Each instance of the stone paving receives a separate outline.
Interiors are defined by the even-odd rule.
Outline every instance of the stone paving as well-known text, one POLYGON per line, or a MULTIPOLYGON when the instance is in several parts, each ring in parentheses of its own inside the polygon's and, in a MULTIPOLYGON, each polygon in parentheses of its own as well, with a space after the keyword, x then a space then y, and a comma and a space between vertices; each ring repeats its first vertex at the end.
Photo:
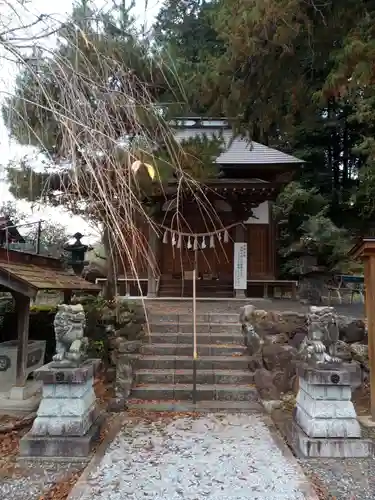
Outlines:
POLYGON ((202 415, 181 414, 173 419, 166 416, 153 420, 150 413, 146 419, 130 418, 89 476, 85 485, 81 485, 69 498, 73 500, 145 500, 206 500, 288 500, 317 499, 296 461, 275 436, 274 431, 268 427, 265 416, 258 414, 253 415, 217 413, 202 415))

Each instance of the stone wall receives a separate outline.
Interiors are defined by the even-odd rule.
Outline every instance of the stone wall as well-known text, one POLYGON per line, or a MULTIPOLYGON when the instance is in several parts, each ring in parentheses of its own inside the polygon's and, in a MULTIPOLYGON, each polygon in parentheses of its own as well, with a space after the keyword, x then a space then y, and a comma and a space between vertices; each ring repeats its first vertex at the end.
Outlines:
MULTIPOLYGON (((250 357, 249 368, 254 374, 255 383, 262 400, 278 400, 286 393, 290 391, 297 392, 296 364, 298 360, 298 350, 307 333, 306 314, 292 312, 279 312, 259 310, 250 305, 243 308, 240 315, 240 321, 250 357)), ((368 369, 368 352, 366 328, 364 321, 339 315, 340 347, 340 357, 351 363, 354 371, 361 370, 361 381, 367 379, 368 369)))
POLYGON ((115 330, 110 341, 110 351, 111 360, 115 368, 115 380, 114 382, 115 396, 110 404, 110 410, 115 411, 123 411, 126 406, 126 401, 130 395, 134 380, 135 375, 136 363, 140 356, 140 352, 145 336, 145 316, 141 307, 137 307, 129 316, 129 322, 125 324, 120 328, 115 330))

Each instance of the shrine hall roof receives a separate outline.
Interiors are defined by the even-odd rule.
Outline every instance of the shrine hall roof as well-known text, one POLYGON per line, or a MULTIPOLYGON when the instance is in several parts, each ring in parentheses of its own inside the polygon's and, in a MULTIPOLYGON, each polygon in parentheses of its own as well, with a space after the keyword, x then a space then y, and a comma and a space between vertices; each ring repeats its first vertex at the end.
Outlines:
POLYGON ((53 263, 51 258, 51 265, 42 265, 46 259, 41 257, 38 264, 38 256, 34 255, 30 262, 27 262, 26 257, 31 255, 25 253, 25 262, 22 262, 22 252, 13 252, 9 251, 8 253, 18 254, 15 262, 12 258, 6 259, 0 253, 0 288, 2 287, 32 297, 40 290, 55 290, 99 292, 99 287, 74 274, 72 270, 65 269, 60 265, 53 263))
POLYGON ((222 139, 226 149, 219 155, 215 162, 221 165, 278 165, 283 164, 287 165, 304 163, 303 161, 295 157, 282 152, 278 150, 240 136, 235 136, 227 121, 221 120, 194 118, 182 118, 170 124, 174 129, 174 138, 180 143, 198 136, 217 137, 222 139))

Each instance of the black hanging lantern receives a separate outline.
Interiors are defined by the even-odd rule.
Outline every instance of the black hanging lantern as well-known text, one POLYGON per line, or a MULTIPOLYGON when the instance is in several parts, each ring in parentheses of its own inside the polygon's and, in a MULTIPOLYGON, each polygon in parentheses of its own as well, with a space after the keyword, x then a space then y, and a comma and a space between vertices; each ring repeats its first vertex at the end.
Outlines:
POLYGON ((86 253, 91 247, 82 243, 81 240, 83 236, 81 233, 78 232, 73 235, 73 237, 76 240, 72 243, 66 243, 64 246, 64 250, 70 253, 70 256, 68 260, 69 265, 71 265, 75 273, 78 275, 82 274, 83 269, 87 263, 84 259, 86 253))

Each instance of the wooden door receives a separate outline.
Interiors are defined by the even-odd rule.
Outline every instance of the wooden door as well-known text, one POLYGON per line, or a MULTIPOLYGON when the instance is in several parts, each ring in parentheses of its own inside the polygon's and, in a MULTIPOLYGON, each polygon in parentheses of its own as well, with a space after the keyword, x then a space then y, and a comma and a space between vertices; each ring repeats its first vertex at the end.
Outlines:
POLYGON ((268 224, 250 224, 247 226, 248 230, 248 278, 253 280, 271 278, 272 270, 271 272, 270 253, 270 232, 268 224))
POLYGON ((230 276, 232 272, 233 262, 233 242, 231 237, 227 243, 222 242, 224 241, 219 242, 215 236, 215 248, 209 248, 210 238, 206 238, 206 248, 198 251, 198 271, 201 276, 202 274, 218 276, 216 277, 230 276))

